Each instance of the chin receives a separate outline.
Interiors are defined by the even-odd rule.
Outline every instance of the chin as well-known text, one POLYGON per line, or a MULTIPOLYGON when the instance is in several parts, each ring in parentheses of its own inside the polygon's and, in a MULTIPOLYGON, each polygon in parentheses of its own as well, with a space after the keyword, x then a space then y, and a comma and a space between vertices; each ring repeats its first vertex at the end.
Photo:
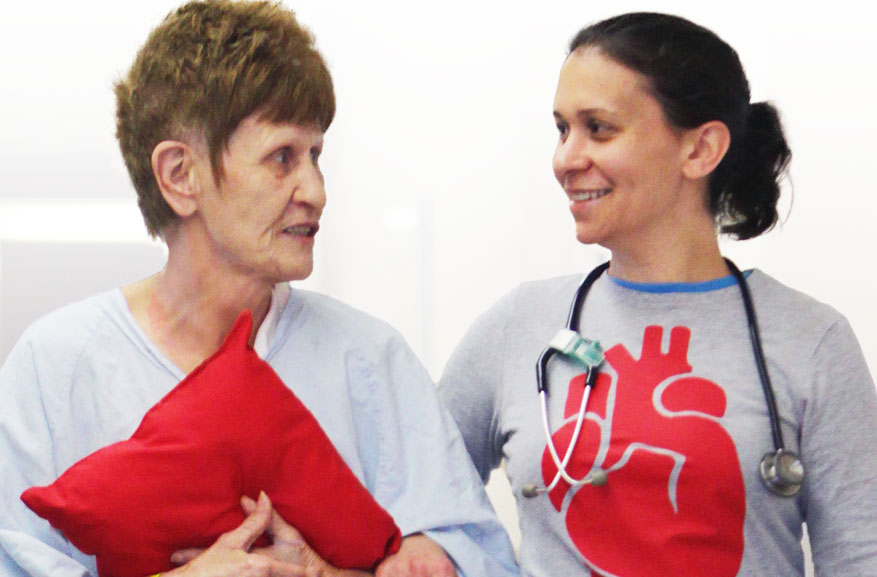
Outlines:
POLYGON ((275 261, 274 265, 267 269, 263 268, 261 276, 267 281, 272 284, 304 280, 310 276, 313 270, 313 262, 277 263, 275 261))
POLYGON ((313 263, 309 263, 309 264, 296 267, 294 269, 287 271, 280 280, 279 282, 301 281, 307 279, 313 273, 313 263))
POLYGON ((581 243, 586 245, 601 244, 602 237, 598 234, 592 228, 580 223, 576 223, 576 239, 581 243))

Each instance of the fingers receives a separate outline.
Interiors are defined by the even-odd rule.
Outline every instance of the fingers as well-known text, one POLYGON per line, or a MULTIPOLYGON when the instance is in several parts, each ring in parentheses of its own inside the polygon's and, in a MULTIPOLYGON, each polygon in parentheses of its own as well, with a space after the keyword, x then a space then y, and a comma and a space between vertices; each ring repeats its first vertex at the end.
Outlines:
MULTIPOLYGON (((304 541, 299 531, 285 521, 279 513, 272 507, 270 521, 266 530, 269 536, 273 538, 281 537, 287 540, 299 540, 304 541)), ((252 514, 258 503, 248 496, 245 495, 241 497, 241 505, 245 513, 252 514)))
POLYGON ((298 549, 290 543, 279 544, 275 542, 271 546, 258 551, 249 551, 253 544, 262 534, 281 530, 286 535, 299 534, 274 512, 269 497, 262 491, 257 502, 245 497, 241 499, 241 505, 247 517, 237 528, 224 534, 207 550, 189 549, 178 551, 172 555, 171 561, 176 564, 185 564, 186 574, 219 576, 232 575, 236 577, 324 577, 323 566, 310 566, 306 563, 301 563, 299 555, 277 555, 283 552, 283 547, 298 549))
POLYGON ((271 577, 323 577, 323 573, 319 569, 311 567, 305 567, 293 564, 278 562, 276 562, 271 564, 268 575, 271 577))
POLYGON ((245 551, 249 550, 252 545, 267 529, 271 521, 272 513, 272 508, 270 500, 264 492, 261 492, 255 506, 241 525, 235 529, 220 536, 217 542, 229 548, 238 549, 245 551))
POLYGON ((243 495, 240 500, 241 501, 241 505, 245 513, 248 515, 255 511, 257 506, 257 502, 247 495, 243 495))
POLYGON ((170 560, 173 565, 183 565, 191 561, 203 553, 204 549, 184 549, 176 552, 172 554, 170 560))

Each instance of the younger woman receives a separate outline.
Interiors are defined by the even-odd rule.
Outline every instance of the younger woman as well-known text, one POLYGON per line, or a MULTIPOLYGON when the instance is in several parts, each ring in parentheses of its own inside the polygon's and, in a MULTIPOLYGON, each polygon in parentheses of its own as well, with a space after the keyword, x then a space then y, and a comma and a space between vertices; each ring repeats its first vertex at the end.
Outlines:
POLYGON ((523 284, 479 318, 454 353, 441 380, 440 393, 459 424, 471 456, 485 481, 502 460, 517 498, 522 535, 520 562, 525 575, 542 576, 591 574, 624 577, 803 576, 802 525, 807 522, 817 575, 877 576, 877 395, 861 351, 847 321, 835 310, 785 286, 758 269, 741 273, 719 253, 718 233, 748 239, 769 230, 777 220, 778 183, 791 156, 775 108, 764 102, 750 103, 748 84, 736 52, 710 31, 676 16, 641 13, 619 16, 585 28, 574 39, 560 73, 553 111, 560 138, 554 155, 554 174, 567 195, 579 242, 598 244, 612 251, 608 268, 598 267, 579 291, 581 275, 523 284), (533 363, 538 361, 544 397, 541 410, 533 363), (557 332, 566 324, 578 333, 557 332), (577 307, 567 315, 578 291, 577 307))

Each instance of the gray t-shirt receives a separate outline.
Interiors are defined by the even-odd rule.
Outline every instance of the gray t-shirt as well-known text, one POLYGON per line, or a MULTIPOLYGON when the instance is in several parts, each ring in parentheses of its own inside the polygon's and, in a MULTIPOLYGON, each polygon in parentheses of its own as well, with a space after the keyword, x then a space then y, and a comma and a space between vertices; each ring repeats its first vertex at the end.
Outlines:
MULTIPOLYGON (((756 269, 748 275, 787 448, 799 452, 807 470, 806 484, 796 498, 776 497, 763 486, 757 469, 763 454, 773 449, 768 413, 753 354, 742 299, 732 276, 705 283, 656 285, 623 283, 604 274, 593 286, 585 303, 578 328, 583 337, 600 341, 608 355, 588 404, 586 419, 567 470, 576 479, 599 467, 609 472, 607 485, 572 488, 562 480, 554 490, 531 499, 520 497, 524 484, 549 485, 557 470, 546 449, 534 364, 551 337, 565 324, 571 298, 582 277, 573 276, 523 284, 478 318, 451 358, 440 383, 440 395, 456 419, 483 480, 503 461, 517 500, 522 537, 520 561, 525 576, 587 575, 586 566, 605 576, 803 576, 802 522, 808 525, 817 575, 877 576, 877 393, 859 346, 846 320, 835 310, 785 286, 756 269)), ((548 370, 548 406, 552 435, 561 459, 567 450, 582 395, 583 369, 556 354, 548 370)))

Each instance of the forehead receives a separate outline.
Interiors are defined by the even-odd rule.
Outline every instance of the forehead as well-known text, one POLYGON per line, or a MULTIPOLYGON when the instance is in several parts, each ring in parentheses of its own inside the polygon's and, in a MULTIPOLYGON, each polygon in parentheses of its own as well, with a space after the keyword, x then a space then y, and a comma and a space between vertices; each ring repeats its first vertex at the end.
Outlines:
POLYGON ((228 144, 229 153, 238 148, 253 150, 285 144, 298 143, 309 146, 318 145, 323 141, 323 132, 318 123, 299 124, 285 121, 275 122, 268 119, 262 114, 255 113, 242 120, 230 137, 228 144))
POLYGON ((587 110, 601 110, 618 113, 631 113, 644 106, 660 106, 649 90, 649 81, 645 76, 624 66, 604 54, 599 48, 589 47, 579 49, 570 54, 561 67, 555 99, 555 111, 564 114, 587 110))

